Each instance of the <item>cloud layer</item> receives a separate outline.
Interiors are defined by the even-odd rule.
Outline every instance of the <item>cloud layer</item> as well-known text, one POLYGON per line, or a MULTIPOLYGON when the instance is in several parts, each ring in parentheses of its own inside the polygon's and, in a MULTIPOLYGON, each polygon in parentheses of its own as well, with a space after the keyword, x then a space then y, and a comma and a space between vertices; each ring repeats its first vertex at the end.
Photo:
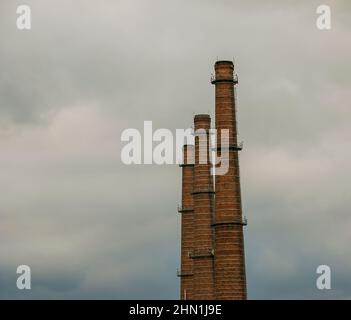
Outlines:
POLYGON ((127 128, 143 128, 143 120, 152 120, 155 128, 188 128, 195 113, 214 113, 214 91, 209 81, 216 59, 234 59, 239 81, 237 92, 240 137, 245 142, 241 162, 244 210, 249 222, 246 234, 247 271, 249 298, 285 299, 296 298, 351 298, 350 201, 348 194, 351 154, 350 64, 351 48, 349 37, 351 26, 347 13, 351 9, 348 1, 328 1, 332 10, 332 30, 320 32, 315 25, 318 1, 303 3, 272 1, 160 1, 61 1, 55 4, 42 0, 29 0, 33 23, 31 31, 18 31, 15 26, 17 1, 3 1, 0 5, 0 98, 0 220, 0 298, 96 298, 139 299, 178 298, 178 280, 175 272, 179 264, 179 216, 175 209, 180 200, 181 172, 177 166, 126 166, 120 162, 121 132, 127 128), (32 291, 23 292, 16 289, 16 267, 22 263, 32 267, 32 291), (332 291, 316 290, 316 267, 325 263, 332 268, 332 291))

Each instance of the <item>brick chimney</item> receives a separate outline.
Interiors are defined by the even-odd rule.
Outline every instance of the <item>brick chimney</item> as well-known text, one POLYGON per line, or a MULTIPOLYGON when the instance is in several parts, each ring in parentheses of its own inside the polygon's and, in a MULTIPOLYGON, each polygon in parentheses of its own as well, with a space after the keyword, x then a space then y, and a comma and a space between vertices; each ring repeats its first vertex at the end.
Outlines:
POLYGON ((195 154, 194 177, 193 197, 194 201, 194 249, 191 253, 194 265, 193 269, 194 273, 194 283, 193 281, 194 291, 193 298, 199 300, 212 300, 215 298, 214 291, 214 277, 213 244, 213 230, 212 226, 213 218, 213 204, 214 192, 212 175, 210 170, 211 166, 209 158, 209 132, 211 124, 210 116, 206 114, 199 114, 194 117, 195 141, 195 154))
MULTIPOLYGON (((237 138, 237 132, 234 87, 237 83, 237 77, 234 76, 234 66, 232 61, 217 61, 215 64, 215 77, 211 80, 215 87, 215 109, 217 136, 217 150, 219 157, 221 154, 220 150, 221 146, 220 133, 221 129, 229 129, 229 169, 227 173, 223 175, 217 175, 215 179, 215 217, 213 225, 215 236, 214 246, 215 252, 214 262, 215 274, 215 298, 219 300, 229 299, 228 300, 247 299, 243 230, 243 225, 246 224, 242 217, 242 212, 240 182, 239 161, 238 152, 242 147, 238 145, 237 138)), ((195 167, 195 181, 196 179, 196 165, 195 167)))
POLYGON ((180 300, 193 300, 193 260, 189 255, 192 251, 194 247, 194 220, 193 195, 194 163, 194 145, 184 145, 183 150, 183 164, 179 165, 182 167, 182 203, 178 210, 181 215, 181 268, 177 275, 181 278, 180 291, 180 300))

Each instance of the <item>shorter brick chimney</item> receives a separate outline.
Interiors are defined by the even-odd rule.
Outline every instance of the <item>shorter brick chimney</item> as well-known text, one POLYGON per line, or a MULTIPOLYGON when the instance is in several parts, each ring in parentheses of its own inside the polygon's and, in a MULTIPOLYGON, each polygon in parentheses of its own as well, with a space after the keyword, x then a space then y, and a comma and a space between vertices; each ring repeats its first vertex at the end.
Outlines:
POLYGON ((193 300, 193 260, 190 255, 194 248, 194 219, 193 196, 194 164, 194 145, 184 145, 183 150, 183 164, 179 165, 182 167, 182 201, 181 205, 178 209, 178 211, 181 215, 181 268, 178 272, 178 276, 181 278, 180 295, 181 300, 193 300))
POLYGON ((195 138, 195 154, 194 177, 193 197, 194 201, 194 249, 191 254, 194 264, 194 281, 193 285, 194 289, 194 299, 203 300, 212 300, 215 298, 214 283, 213 231, 211 226, 213 218, 213 196, 214 194, 213 181, 210 170, 211 166, 209 158, 209 144, 210 140, 209 133, 211 122, 210 116, 206 114, 200 114, 195 116, 194 120, 195 138), (206 163, 202 163, 204 159, 199 158, 204 155, 207 159, 206 163))

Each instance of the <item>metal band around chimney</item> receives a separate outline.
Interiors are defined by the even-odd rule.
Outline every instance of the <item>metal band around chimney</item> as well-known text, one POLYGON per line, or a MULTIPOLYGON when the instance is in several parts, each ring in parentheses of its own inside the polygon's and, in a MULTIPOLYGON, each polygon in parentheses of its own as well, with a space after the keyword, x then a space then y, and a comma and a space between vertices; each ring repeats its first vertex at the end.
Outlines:
POLYGON ((179 167, 194 167, 194 164, 189 164, 191 163, 187 164, 189 163, 185 163, 183 164, 179 164, 179 167))
POLYGON ((227 83, 230 82, 228 83, 238 84, 238 80, 232 79, 211 79, 211 83, 213 84, 227 82, 227 83))
POLYGON ((216 78, 213 74, 211 77, 211 82, 212 84, 221 83, 229 83, 238 84, 238 75, 236 74, 234 74, 233 78, 225 79, 216 79, 216 78))
POLYGON ((229 147, 223 147, 223 148, 220 146, 214 147, 210 149, 213 151, 227 151, 225 150, 234 151, 241 151, 243 149, 243 145, 241 142, 240 144, 234 145, 229 145, 229 147))
POLYGON ((238 219, 239 220, 230 220, 218 221, 211 224, 211 225, 215 227, 215 226, 224 225, 239 225, 246 226, 247 224, 247 220, 246 218, 242 220, 238 219))
POLYGON ((200 249, 194 250, 191 252, 189 252, 189 257, 195 259, 199 258, 212 257, 214 256, 214 249, 208 248, 210 249, 200 249))
POLYGON ((211 194, 216 194, 214 193, 216 192, 211 189, 207 189, 203 190, 195 190, 191 193, 192 195, 201 194, 206 194, 204 193, 211 194))

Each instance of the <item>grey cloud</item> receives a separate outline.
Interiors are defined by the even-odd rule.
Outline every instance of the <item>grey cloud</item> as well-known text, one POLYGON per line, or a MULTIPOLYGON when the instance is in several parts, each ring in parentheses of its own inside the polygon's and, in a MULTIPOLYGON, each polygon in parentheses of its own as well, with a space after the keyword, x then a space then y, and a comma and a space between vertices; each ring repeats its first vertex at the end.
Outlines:
POLYGON ((215 59, 234 59, 239 78, 238 97, 240 138, 245 142, 241 160, 244 209, 249 221, 246 237, 249 298, 351 298, 351 285, 349 280, 350 255, 348 178, 350 174, 350 86, 349 1, 325 1, 332 6, 332 31, 318 31, 315 26, 317 0, 298 4, 294 1, 160 1, 62 1, 58 4, 29 0, 33 13, 33 30, 20 33, 15 27, 15 10, 19 0, 0 3, 0 97, 0 190, 2 197, 0 208, 0 298, 178 298, 178 280, 174 274, 179 263, 179 217, 175 208, 180 199, 180 170, 175 166, 124 166, 120 160, 120 134, 126 127, 142 128, 144 120, 152 120, 155 129, 165 127, 170 129, 190 127, 194 113, 214 112, 214 90, 209 81, 215 59), (20 292, 15 287, 15 267, 25 262, 33 268, 33 288, 31 292, 20 292), (315 270, 318 264, 330 264, 333 272, 332 292, 322 292, 315 289, 315 270))

